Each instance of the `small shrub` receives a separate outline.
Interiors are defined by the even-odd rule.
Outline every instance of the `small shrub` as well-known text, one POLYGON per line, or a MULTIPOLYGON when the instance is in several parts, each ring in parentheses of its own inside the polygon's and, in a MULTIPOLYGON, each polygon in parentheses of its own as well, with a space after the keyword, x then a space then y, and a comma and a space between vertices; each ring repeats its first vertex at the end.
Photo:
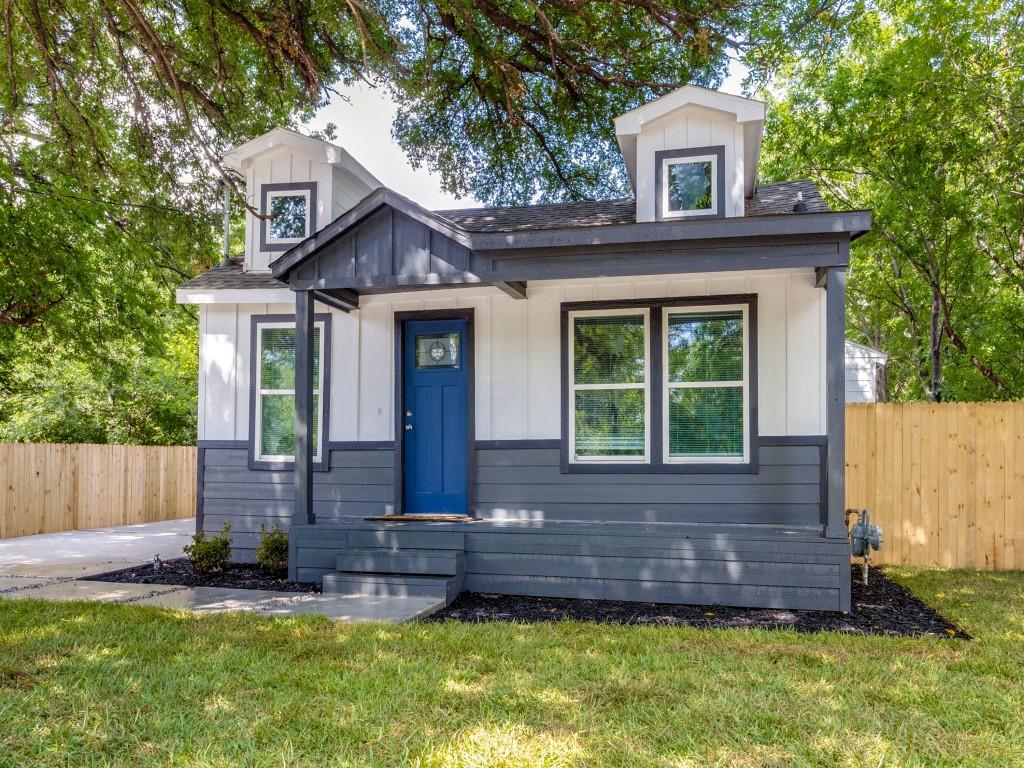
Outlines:
POLYGON ((276 575, 287 574, 289 550, 289 542, 287 534, 276 525, 269 531, 265 530, 265 526, 261 526, 261 538, 255 554, 256 561, 263 569, 276 575))
POLYGON ((230 558, 230 523, 225 523, 221 533, 212 537, 207 537, 202 531, 194 534, 192 543, 184 546, 183 550, 188 557, 196 573, 219 573, 223 571, 230 558))

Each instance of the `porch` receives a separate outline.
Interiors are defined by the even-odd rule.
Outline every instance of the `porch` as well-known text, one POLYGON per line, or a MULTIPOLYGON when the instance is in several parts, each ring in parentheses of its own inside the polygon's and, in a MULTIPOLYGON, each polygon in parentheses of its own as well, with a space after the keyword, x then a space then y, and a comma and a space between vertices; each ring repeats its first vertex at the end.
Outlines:
POLYGON ((817 527, 742 524, 646 523, 523 520, 519 521, 474 520, 456 523, 366 521, 357 519, 292 528, 292 553, 300 580, 323 581, 325 592, 405 596, 431 596, 450 601, 461 589, 482 593, 819 610, 839 610, 849 598, 849 549, 845 540, 824 539, 817 527))
MULTIPOLYGON (((606 228, 599 236, 580 230, 496 237, 468 233, 386 191, 371 197, 271 264, 276 279, 287 280, 295 299, 295 466, 273 467, 276 479, 293 488, 262 489, 253 501, 294 498, 290 511, 292 578, 323 580, 325 590, 379 595, 434 594, 450 601, 461 589, 514 594, 837 610, 849 609, 849 564, 843 503, 843 309, 849 233, 860 225, 832 214, 761 222, 655 223, 606 228), (540 430, 547 435, 560 423, 561 439, 479 440, 474 420, 474 310, 459 308, 373 315, 392 336, 392 439, 376 446, 332 444, 314 468, 316 408, 314 340, 317 302, 347 315, 396 293, 499 288, 506 303, 537 307, 545 343, 520 354, 540 355, 544 394, 559 391, 563 400, 540 430), (678 464, 669 457, 667 396, 661 386, 650 387, 642 436, 630 439, 636 459, 579 465, 571 427, 566 345, 573 311, 630 313, 641 332, 653 379, 660 381, 666 367, 661 342, 690 306, 731 318, 738 330, 735 385, 742 396, 742 435, 726 450, 731 459, 678 464), (552 302, 552 287, 563 281, 705 274, 712 264, 719 270, 762 274, 771 270, 800 270, 808 290, 825 299, 812 302, 816 345, 809 372, 823 381, 809 400, 816 433, 759 433, 758 407, 760 378, 758 357, 758 291, 716 295, 657 292, 617 301, 552 302), (409 511, 409 436, 433 434, 433 428, 409 432, 427 409, 411 406, 408 371, 430 369, 414 357, 404 322, 460 318, 458 364, 439 354, 440 368, 461 370, 458 458, 464 523, 368 520, 384 513, 409 511), (348 451, 380 450, 378 455, 349 467, 348 451), (535 285, 545 297, 538 305, 530 299, 535 285), (724 238, 729 247, 708 248, 709 241, 724 238), (375 478, 368 494, 363 470, 375 478)), ((759 367, 781 369, 786 359, 766 356, 759 367)), ((784 308, 772 321, 783 328, 796 311, 784 308)), ((492 327, 490 345, 503 340, 492 327)))

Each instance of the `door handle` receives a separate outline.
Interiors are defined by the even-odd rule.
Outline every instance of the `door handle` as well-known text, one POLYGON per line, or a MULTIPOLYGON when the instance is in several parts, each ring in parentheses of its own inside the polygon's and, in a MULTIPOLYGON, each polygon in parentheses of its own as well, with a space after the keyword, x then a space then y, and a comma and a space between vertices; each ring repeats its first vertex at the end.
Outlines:
POLYGON ((411 424, 406 424, 404 427, 405 430, 408 431, 413 429, 413 425, 411 424))
POLYGON ((411 417, 413 416, 413 412, 411 410, 407 410, 405 413, 406 418, 407 417, 411 417))

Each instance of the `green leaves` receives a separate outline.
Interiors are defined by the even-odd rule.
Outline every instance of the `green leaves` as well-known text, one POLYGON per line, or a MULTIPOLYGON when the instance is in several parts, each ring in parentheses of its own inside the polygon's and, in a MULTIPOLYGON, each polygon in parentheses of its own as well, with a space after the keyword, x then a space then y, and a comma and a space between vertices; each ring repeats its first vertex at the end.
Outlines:
POLYGON ((1024 143, 1024 58, 1020 13, 999 2, 870 2, 827 47, 784 68, 769 113, 764 169, 774 177, 814 176, 837 208, 872 208, 876 231, 854 244, 851 264, 850 335, 889 352, 892 395, 899 398, 968 399, 1010 398, 1024 395, 1024 361, 1018 351, 1024 316, 1024 185, 1018 160, 1024 143))

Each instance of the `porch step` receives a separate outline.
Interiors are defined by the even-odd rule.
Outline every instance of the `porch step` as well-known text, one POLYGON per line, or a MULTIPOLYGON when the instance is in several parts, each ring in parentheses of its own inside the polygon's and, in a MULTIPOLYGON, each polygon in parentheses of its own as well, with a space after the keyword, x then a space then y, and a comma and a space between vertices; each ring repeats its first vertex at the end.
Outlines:
POLYGON ((336 567, 339 572, 415 575, 459 576, 464 572, 465 554, 459 550, 356 548, 347 550, 337 556, 336 567))
POLYGON ((379 596, 408 596, 431 597, 450 603, 457 595, 461 588, 462 576, 414 576, 399 574, 356 573, 338 571, 326 574, 323 578, 323 590, 324 594, 379 596))
MULTIPOLYGON (((347 541, 349 547, 361 549, 368 548, 450 550, 464 551, 465 545, 465 533, 442 529, 409 528, 401 527, 391 528, 389 523, 387 528, 372 530, 353 530, 348 533, 347 541)), ((402 526, 401 522, 393 525, 402 526)))

